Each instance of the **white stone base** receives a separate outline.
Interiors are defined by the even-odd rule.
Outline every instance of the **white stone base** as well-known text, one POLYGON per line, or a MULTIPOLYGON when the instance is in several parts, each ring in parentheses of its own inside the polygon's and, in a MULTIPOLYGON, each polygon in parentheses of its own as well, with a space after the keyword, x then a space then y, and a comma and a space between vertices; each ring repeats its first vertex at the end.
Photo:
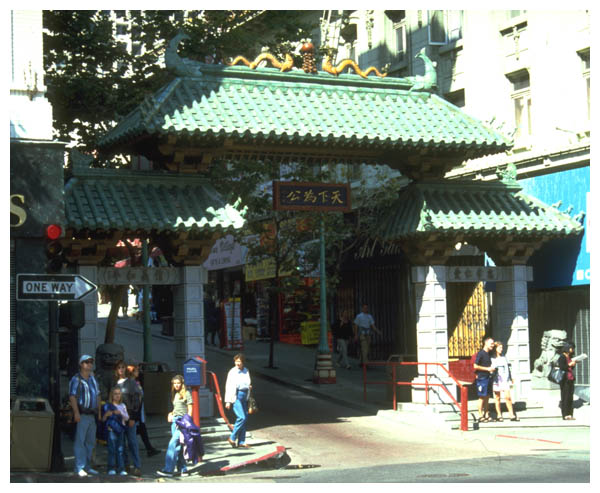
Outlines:
POLYGON ((313 383, 336 383, 336 372, 333 366, 331 354, 318 354, 314 372, 313 375, 313 383))

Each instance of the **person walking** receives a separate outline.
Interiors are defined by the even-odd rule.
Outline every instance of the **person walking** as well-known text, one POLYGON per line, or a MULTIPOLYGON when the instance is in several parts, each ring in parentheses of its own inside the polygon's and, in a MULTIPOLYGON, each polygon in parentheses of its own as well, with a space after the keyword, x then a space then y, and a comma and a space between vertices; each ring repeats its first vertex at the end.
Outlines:
POLYGON ((102 406, 102 421, 106 423, 107 435, 107 466, 109 475, 116 475, 118 470, 119 475, 126 476, 127 474, 124 462, 124 439, 125 431, 129 417, 126 406, 122 401, 122 395, 120 387, 116 386, 110 390, 109 397, 109 401, 102 406))
POLYGON ((340 316, 340 319, 336 320, 332 327, 332 333, 337 342, 336 348, 338 353, 336 360, 336 365, 340 367, 340 360, 345 369, 350 369, 351 367, 348 361, 348 344, 353 335, 353 327, 347 312, 343 311, 340 316))
POLYGON ((494 344, 494 339, 487 336, 484 340, 482 349, 477 353, 474 364, 474 368, 476 376, 476 384, 478 399, 478 422, 490 422, 488 407, 490 394, 490 382, 491 374, 495 371, 492 365, 491 358, 491 354, 494 344))
POLYGON ((362 304, 362 310, 355 318, 353 323, 355 340, 360 341, 360 361, 361 365, 366 367, 370 348, 372 333, 373 331, 380 335, 382 333, 376 328, 374 318, 368 312, 368 304, 362 304))
POLYGON ((503 351, 503 346, 502 342, 496 341, 493 347, 491 359, 492 363, 492 368, 496 371, 493 375, 493 391, 495 399, 496 417, 495 421, 503 422, 501 407, 501 394, 504 394, 506 405, 509 412, 511 421, 521 421, 514 412, 510 389, 513 384, 510 368, 507 358, 502 355, 503 351))
POLYGON ((114 376, 116 385, 120 387, 122 394, 122 398, 127 407, 129 415, 125 432, 125 439, 127 443, 127 448, 124 455, 125 464, 128 468, 129 457, 127 449, 131 455, 133 463, 133 467, 131 473, 136 476, 141 476, 141 460, 139 454, 139 448, 136 433, 141 405, 142 395, 134 380, 127 377, 127 368, 125 363, 121 360, 116 363, 114 376))
POLYGON ((183 449, 180 438, 181 433, 178 428, 176 423, 178 418, 185 416, 187 414, 191 416, 193 403, 191 394, 186 388, 183 376, 177 375, 171 379, 171 395, 173 411, 168 414, 167 420, 171 425, 171 438, 167 450, 165 458, 165 467, 161 470, 157 471, 157 475, 165 477, 175 477, 175 468, 177 465, 180 475, 185 476, 189 475, 183 453, 183 449))
POLYGON ((89 474, 97 475, 98 471, 91 467, 91 461, 96 439, 96 417, 100 416, 99 385, 92 373, 94 358, 84 353, 79 360, 79 372, 71 378, 69 386, 69 402, 73 411, 73 418, 76 424, 74 447, 75 465, 75 473, 82 478, 89 474))
POLYGON ((147 429, 145 423, 144 392, 140 380, 140 370, 138 365, 127 365, 127 374, 128 378, 134 381, 138 391, 141 396, 141 403, 139 413, 134 419, 136 419, 137 427, 137 434, 139 434, 143 442, 147 452, 147 456, 151 457, 160 453, 160 450, 153 447, 149 439, 147 429))
POLYGON ((558 367, 565 372, 565 374, 560 384, 560 393, 561 397, 560 406, 563 420, 576 420, 573 416, 573 401, 575 377, 573 373, 573 369, 577 362, 572 359, 574 354, 575 347, 572 342, 567 342, 562 349, 562 353, 559 357, 558 362, 558 367))
POLYGON ((247 448, 251 447, 246 442, 246 428, 248 416, 248 399, 249 393, 252 387, 251 383, 250 372, 245 366, 245 359, 242 353, 234 355, 234 366, 228 373, 226 382, 224 399, 226 409, 233 409, 236 416, 236 420, 231 435, 227 439, 228 443, 233 447, 242 447, 247 448))

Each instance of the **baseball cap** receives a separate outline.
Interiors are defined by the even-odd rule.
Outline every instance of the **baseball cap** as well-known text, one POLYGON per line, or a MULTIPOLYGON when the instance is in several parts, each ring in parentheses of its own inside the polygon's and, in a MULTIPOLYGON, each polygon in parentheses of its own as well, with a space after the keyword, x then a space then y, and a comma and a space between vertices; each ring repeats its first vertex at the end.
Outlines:
POLYGON ((79 360, 79 364, 81 364, 85 361, 90 360, 94 361, 94 357, 86 354, 85 354, 81 356, 79 360))

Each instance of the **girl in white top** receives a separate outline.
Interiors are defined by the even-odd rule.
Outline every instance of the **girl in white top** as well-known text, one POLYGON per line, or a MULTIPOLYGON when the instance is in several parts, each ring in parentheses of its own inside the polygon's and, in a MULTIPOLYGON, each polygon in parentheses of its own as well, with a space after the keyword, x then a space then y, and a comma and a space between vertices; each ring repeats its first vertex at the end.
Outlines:
POLYGON ((504 393, 505 402, 510 415, 511 421, 520 421, 514 412, 511 397, 510 388, 513 384, 508 361, 506 357, 502 356, 503 348, 503 344, 498 341, 494 343, 494 348, 492 352, 492 367, 496 370, 493 377, 493 388, 495 399, 495 405, 497 414, 496 421, 503 421, 501 406, 501 393, 504 393))
POLYGON ((225 389, 225 404, 227 409, 231 409, 232 406, 237 419, 236 420, 231 435, 227 439, 232 448, 237 446, 247 448, 250 446, 245 443, 246 433, 246 426, 248 415, 248 399, 249 393, 252 388, 250 374, 247 368, 244 367, 244 357, 241 353, 234 356, 234 362, 235 366, 228 372, 225 389), (236 439, 238 442, 236 446, 236 439))

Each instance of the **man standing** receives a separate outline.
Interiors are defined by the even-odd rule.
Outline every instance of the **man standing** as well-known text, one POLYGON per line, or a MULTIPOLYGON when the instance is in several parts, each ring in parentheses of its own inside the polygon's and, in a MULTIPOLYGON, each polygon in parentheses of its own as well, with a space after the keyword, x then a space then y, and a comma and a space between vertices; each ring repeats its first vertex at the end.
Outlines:
POLYGON ((488 404, 490 393, 490 385, 491 375, 494 371, 491 360, 491 354, 494 344, 494 340, 490 337, 486 337, 483 344, 483 348, 477 353, 474 364, 474 368, 476 375, 476 385, 478 397, 478 404, 479 422, 488 422, 490 419, 488 415, 488 404))
POLYGON ((355 340, 360 340, 361 364, 366 366, 368 359, 372 331, 376 331, 381 336, 381 332, 375 327, 375 323, 373 317, 368 312, 368 304, 362 304, 362 312, 357 315, 353 323, 355 340))
POLYGON ((96 417, 100 415, 99 385, 92 374, 94 360, 92 356, 85 354, 80 357, 79 364, 80 370, 78 374, 72 377, 69 386, 69 402, 73 410, 73 415, 76 426, 76 431, 74 445, 75 471, 81 478, 89 474, 97 475, 98 471, 90 467, 92 454, 96 439, 96 417))

